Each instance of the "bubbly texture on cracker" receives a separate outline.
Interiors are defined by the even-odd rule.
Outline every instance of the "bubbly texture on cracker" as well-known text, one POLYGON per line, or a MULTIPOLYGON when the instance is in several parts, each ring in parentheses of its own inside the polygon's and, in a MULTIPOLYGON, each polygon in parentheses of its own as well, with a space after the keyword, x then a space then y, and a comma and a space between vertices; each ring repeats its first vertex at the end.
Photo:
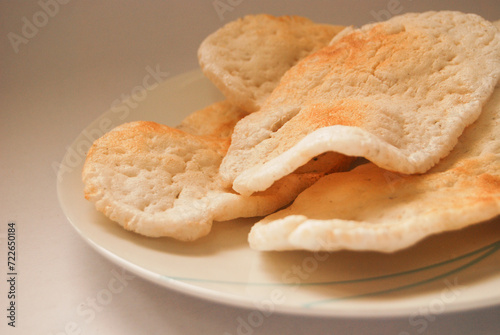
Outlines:
POLYGON ((301 60, 287 72, 259 111, 244 118, 235 127, 230 148, 221 165, 221 175, 240 194, 248 195, 263 190, 319 155, 330 151, 338 154, 338 160, 344 155, 365 157, 381 168, 400 173, 422 173, 428 170, 451 151, 465 127, 476 120, 500 77, 500 35, 496 27, 477 15, 449 11, 403 14, 384 22, 367 25, 338 36, 327 46, 301 60))
POLYGON ((249 238, 251 247, 261 250, 284 250, 297 249, 334 251, 339 249, 368 250, 391 252, 405 248, 432 234, 459 229, 469 225, 488 220, 500 215, 500 119, 500 88, 497 88, 478 120, 467 128, 451 153, 428 172, 420 175, 402 175, 385 170, 372 163, 362 165, 348 172, 331 174, 323 178, 299 195, 291 206, 265 218, 253 226, 249 238))
POLYGON ((117 127, 94 142, 88 153, 82 173, 85 197, 94 203, 98 210, 127 229, 143 235, 155 237, 167 236, 186 241, 194 240, 209 233, 213 220, 229 220, 234 218, 267 215, 292 201, 298 193, 318 179, 318 175, 308 174, 290 176, 266 191, 248 197, 237 194, 229 188, 223 187, 219 181, 218 168, 228 146, 233 125, 246 113, 226 102, 218 102, 189 116, 179 125, 178 129, 152 122, 142 121, 130 122, 117 127))
POLYGON ((207 37, 199 47, 198 56, 200 65, 205 75, 217 86, 230 102, 248 112, 255 112, 260 108, 263 102, 277 85, 282 75, 300 59, 326 45, 344 27, 325 24, 317 24, 306 18, 298 16, 284 16, 278 17, 265 14, 249 15, 229 23, 207 37))

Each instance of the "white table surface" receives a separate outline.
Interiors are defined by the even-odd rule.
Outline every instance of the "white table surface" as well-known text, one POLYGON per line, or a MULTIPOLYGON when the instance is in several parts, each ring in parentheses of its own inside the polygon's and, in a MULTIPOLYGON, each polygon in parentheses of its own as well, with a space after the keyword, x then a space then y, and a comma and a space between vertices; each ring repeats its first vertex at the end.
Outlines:
MULTIPOLYGON (((129 280, 125 288, 105 306, 94 309, 95 314, 84 319, 77 312, 78 307, 92 300, 121 269, 93 250, 69 224, 59 205, 56 190, 56 167, 61 160, 69 145, 86 125, 110 108, 112 103, 126 95, 143 80, 148 67, 157 68, 171 76, 198 68, 196 53, 199 44, 205 36, 231 20, 249 13, 294 14, 305 16, 319 22, 348 25, 359 25, 379 19, 391 12, 423 11, 433 9, 452 9, 477 13, 490 20, 500 19, 500 5, 497 0, 489 1, 383 0, 378 1, 253 1, 249 0, 189 1, 68 1, 43 0, 39 1, 0 1, 1 48, 0 53, 0 242, 0 334, 213 334, 238 334, 238 319, 248 314, 249 310, 219 304, 169 290, 137 277, 129 280), (7 231, 9 222, 15 222, 17 227, 17 298, 16 328, 7 326, 7 231), (28 22, 40 26, 30 30, 28 22)), ((354 319, 302 317, 273 314, 250 334, 500 334, 500 307, 455 314, 440 314, 423 332, 411 325, 408 317, 385 319, 354 319)))

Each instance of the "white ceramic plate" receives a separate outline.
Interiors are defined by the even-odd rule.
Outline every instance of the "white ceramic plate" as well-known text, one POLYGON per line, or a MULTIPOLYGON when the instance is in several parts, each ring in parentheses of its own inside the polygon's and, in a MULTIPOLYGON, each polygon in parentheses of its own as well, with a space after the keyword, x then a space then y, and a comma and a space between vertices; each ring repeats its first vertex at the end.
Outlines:
POLYGON ((70 147, 62 162, 58 177, 58 192, 61 205, 68 219, 82 237, 106 257, 135 274, 153 281, 165 287, 222 303, 253 308, 262 317, 274 312, 321 316, 384 317, 405 315, 416 319, 452 311, 461 311, 500 304, 500 218, 462 230, 430 237, 412 248, 393 254, 342 251, 333 253, 287 252, 262 253, 250 249, 246 239, 251 226, 257 219, 248 219, 214 223, 213 231, 206 237, 191 243, 180 242, 167 238, 151 239, 126 231, 96 211, 93 204, 84 199, 81 171, 86 152, 92 141, 113 127, 131 120, 148 120, 175 126, 189 113, 222 99, 221 95, 198 70, 169 79, 153 89, 141 92, 122 105, 115 106, 86 128, 70 147))

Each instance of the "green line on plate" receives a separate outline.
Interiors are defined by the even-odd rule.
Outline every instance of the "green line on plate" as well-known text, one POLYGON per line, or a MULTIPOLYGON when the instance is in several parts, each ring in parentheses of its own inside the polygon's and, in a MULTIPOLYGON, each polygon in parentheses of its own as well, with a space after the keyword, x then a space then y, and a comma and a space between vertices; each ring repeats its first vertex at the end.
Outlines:
POLYGON ((223 280, 215 280, 185 277, 167 276, 161 276, 162 279, 167 280, 175 280, 189 282, 210 283, 215 284, 238 285, 267 286, 310 286, 350 284, 364 282, 373 281, 397 277, 420 272, 456 262, 470 257, 490 249, 494 251, 500 249, 500 241, 498 241, 478 249, 456 257, 451 259, 425 266, 418 268, 395 273, 385 275, 354 279, 346 280, 322 282, 310 283, 274 283, 252 282, 229 281, 223 280))
POLYGON ((430 283, 437 280, 446 278, 446 277, 459 272, 472 266, 478 263, 482 260, 491 255, 500 249, 500 241, 491 245, 486 248, 481 248, 483 252, 484 250, 491 249, 483 254, 469 262, 457 268, 434 277, 413 283, 384 290, 383 290, 356 295, 338 298, 328 299, 312 302, 303 305, 303 307, 308 308, 322 304, 330 303, 339 301, 350 300, 354 299, 367 297, 372 296, 376 296, 384 294, 393 293, 399 291, 416 287, 430 283))

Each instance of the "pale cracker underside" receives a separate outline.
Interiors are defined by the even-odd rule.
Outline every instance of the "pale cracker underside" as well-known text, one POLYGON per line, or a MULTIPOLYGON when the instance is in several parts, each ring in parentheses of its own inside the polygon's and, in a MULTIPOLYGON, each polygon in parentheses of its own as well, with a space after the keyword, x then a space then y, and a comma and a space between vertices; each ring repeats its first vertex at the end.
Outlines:
POLYGON ((282 75, 300 59, 326 45, 344 27, 324 24, 317 24, 306 18, 298 16, 284 16, 280 17, 264 14, 245 16, 229 23, 207 37, 201 44, 198 51, 199 62, 203 72, 221 91, 231 103, 248 112, 254 112, 261 108, 264 101, 277 85, 282 75))

